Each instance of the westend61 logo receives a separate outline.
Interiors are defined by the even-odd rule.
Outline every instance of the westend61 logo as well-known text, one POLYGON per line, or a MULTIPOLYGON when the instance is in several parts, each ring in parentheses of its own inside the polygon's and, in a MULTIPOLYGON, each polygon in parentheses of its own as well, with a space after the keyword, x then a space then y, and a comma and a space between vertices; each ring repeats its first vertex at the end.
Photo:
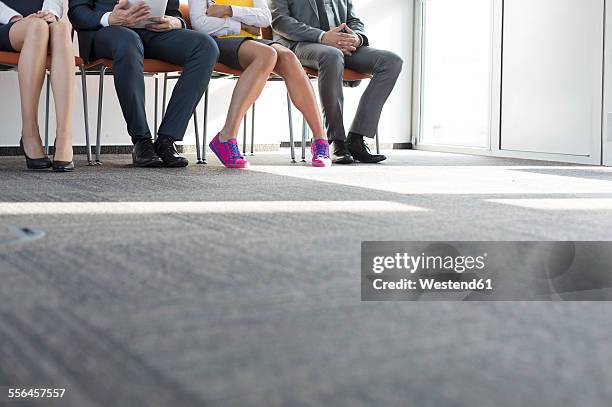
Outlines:
POLYGON ((361 296, 363 301, 582 301, 608 301, 612 300, 612 242, 363 242, 361 250, 361 296))

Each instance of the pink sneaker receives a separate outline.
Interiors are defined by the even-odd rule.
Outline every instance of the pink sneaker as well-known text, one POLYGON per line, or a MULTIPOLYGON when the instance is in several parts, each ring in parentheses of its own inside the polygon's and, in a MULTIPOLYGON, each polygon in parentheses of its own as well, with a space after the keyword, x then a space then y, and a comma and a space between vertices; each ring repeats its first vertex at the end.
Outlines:
POLYGON ((234 168, 241 169, 248 168, 250 165, 248 161, 241 155, 237 141, 234 138, 226 142, 221 142, 218 135, 210 142, 209 146, 221 162, 226 168, 234 168))
POLYGON ((332 163, 330 156, 329 144, 326 140, 318 139, 311 142, 312 162, 313 167, 331 167, 332 163))

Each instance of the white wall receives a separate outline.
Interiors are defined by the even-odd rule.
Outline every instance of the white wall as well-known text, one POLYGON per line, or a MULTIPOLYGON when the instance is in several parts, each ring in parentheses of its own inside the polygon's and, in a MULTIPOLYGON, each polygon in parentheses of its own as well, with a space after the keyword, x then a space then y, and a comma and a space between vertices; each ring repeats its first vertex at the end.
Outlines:
MULTIPOLYGON (((372 45, 395 51, 405 59, 405 68, 398 85, 390 99, 384 112, 380 128, 381 143, 391 143, 408 142, 410 138, 410 125, 412 74, 411 70, 412 52, 413 2, 404 0, 354 0, 358 15, 365 21, 372 45)), ((257 115, 256 144, 270 144, 289 140, 284 85, 280 83, 269 83, 258 103, 257 115)), ((0 72, 0 88, 3 107, 0 111, 0 120, 3 130, 0 134, 0 146, 14 146, 18 144, 20 129, 19 97, 16 72, 0 72)), ((130 144, 115 93, 112 78, 108 77, 105 83, 105 97, 102 140, 104 145, 115 145, 130 144)), ((220 128, 223 123, 227 107, 234 84, 232 80, 214 80, 210 85, 209 137, 220 128)), ((84 131, 80 79, 75 83, 75 145, 84 145, 84 131)), ((93 143, 95 136, 97 93, 97 78, 91 76, 88 80, 89 95, 90 123, 93 143)), ((346 105, 347 127, 365 85, 358 88, 346 90, 346 105)), ((151 127, 153 127, 154 79, 147 78, 147 106, 151 127)), ((294 115, 296 133, 296 137, 300 137, 301 118, 297 111, 294 115)), ((44 94, 41 98, 40 119, 41 133, 44 129, 44 94)), ((193 144, 195 139, 192 125, 185 137, 185 144, 193 144)), ((52 141, 55 128, 52 112, 51 129, 52 141)), ((199 109, 201 119, 203 109, 202 104, 199 109)))

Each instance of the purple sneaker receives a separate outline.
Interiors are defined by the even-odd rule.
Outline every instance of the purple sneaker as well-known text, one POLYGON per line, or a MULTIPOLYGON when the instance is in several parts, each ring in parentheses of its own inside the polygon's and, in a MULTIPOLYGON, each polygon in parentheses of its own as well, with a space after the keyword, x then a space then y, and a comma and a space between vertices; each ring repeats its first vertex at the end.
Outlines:
POLYGON ((218 135, 210 142, 209 146, 221 162, 226 168, 234 168, 241 169, 248 168, 250 165, 248 161, 242 156, 237 142, 234 138, 226 142, 221 142, 218 135))
POLYGON ((332 163, 330 156, 330 152, 329 145, 327 141, 323 139, 318 139, 311 142, 312 162, 313 167, 331 167, 332 163))

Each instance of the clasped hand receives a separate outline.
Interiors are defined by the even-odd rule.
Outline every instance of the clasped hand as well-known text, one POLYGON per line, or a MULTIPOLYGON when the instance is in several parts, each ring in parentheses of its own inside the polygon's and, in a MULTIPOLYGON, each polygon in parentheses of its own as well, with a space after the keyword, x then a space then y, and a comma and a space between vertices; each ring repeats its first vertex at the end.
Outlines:
POLYGON ((334 47, 341 50, 345 56, 350 56, 355 52, 360 45, 361 41, 360 37, 344 23, 339 26, 330 30, 323 35, 322 42, 323 44, 334 47))
MULTIPOLYGON (((39 18, 50 24, 54 23, 58 21, 58 17, 51 12, 46 10, 42 10, 35 13, 31 14, 26 17, 25 18, 39 18)), ((24 17, 20 16, 15 16, 9 20, 13 23, 21 20, 24 19, 24 17)))

